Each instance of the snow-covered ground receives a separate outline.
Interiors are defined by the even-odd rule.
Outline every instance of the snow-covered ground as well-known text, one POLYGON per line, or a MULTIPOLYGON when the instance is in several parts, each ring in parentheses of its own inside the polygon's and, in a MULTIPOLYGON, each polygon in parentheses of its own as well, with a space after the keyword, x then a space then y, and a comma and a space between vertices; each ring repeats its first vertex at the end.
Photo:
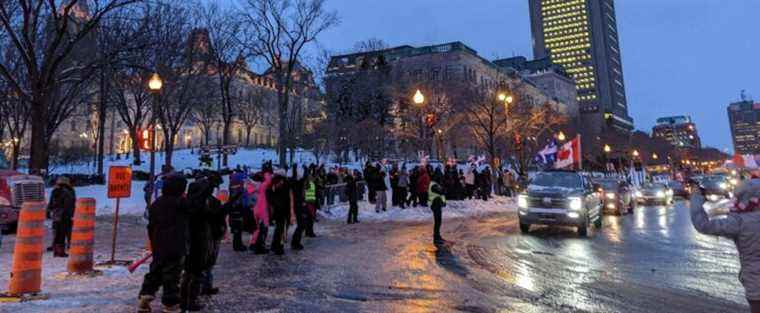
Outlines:
MULTIPOLYGON (((486 201, 476 200, 454 201, 448 201, 447 206, 442 209, 444 218, 452 218, 473 217, 480 216, 491 213, 508 212, 516 212, 516 204, 512 199, 498 196, 486 201)), ((409 207, 405 209, 394 207, 390 207, 390 202, 388 205, 388 210, 384 212, 376 213, 374 205, 365 201, 359 202, 359 215, 358 219, 361 221, 428 221, 433 216, 429 207, 409 207)), ((326 218, 341 221, 347 219, 348 211, 348 205, 344 203, 326 210, 321 211, 321 215, 326 218)))

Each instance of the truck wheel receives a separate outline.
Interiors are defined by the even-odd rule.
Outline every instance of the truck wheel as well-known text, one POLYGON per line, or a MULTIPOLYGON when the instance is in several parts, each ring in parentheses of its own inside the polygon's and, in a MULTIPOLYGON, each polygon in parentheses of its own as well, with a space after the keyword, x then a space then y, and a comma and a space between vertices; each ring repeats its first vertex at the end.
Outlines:
POLYGON ((577 230, 579 236, 582 237, 587 237, 588 235, 588 222, 586 222, 583 226, 579 226, 577 230))
POLYGON ((526 224, 520 223, 519 225, 522 233, 529 233, 531 224, 526 224))

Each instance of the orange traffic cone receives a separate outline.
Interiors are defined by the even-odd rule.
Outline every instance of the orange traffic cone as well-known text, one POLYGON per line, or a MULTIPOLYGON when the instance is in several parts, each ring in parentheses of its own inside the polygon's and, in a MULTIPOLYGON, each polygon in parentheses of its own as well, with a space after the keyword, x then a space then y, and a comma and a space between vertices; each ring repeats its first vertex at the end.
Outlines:
POLYGON ((46 216, 45 203, 40 201, 32 202, 24 202, 20 211, 11 272, 10 276, 8 296, 23 296, 26 294, 40 293, 41 289, 41 281, 43 246, 43 240, 45 232, 44 222, 46 216))
POLYGON ((94 236, 95 220, 96 200, 92 198, 81 198, 76 201, 76 209, 73 224, 67 269, 70 274, 87 274, 93 272, 93 256, 94 236))

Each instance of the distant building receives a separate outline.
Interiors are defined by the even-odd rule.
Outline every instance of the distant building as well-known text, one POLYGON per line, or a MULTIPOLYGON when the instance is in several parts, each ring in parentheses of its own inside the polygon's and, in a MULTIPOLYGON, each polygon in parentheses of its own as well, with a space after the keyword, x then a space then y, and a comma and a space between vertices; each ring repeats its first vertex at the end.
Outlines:
POLYGON ((675 147, 701 148, 701 141, 695 124, 692 120, 690 116, 672 116, 657 119, 656 125, 652 128, 652 136, 656 138, 660 138, 668 142, 675 147))
POLYGON ((624 81, 614 2, 613 0, 529 0, 534 58, 540 60, 549 57, 554 62, 562 66, 569 75, 575 79, 582 123, 594 133, 598 134, 609 127, 626 132, 634 128, 633 119, 629 116, 624 81))
MULTIPOLYGON (((577 101, 562 102, 569 97, 558 92, 553 95, 543 89, 539 83, 548 80, 536 75, 535 81, 479 56, 475 50, 460 42, 452 42, 432 46, 414 47, 406 45, 382 50, 333 56, 326 72, 326 88, 328 103, 328 119, 341 119, 337 115, 355 112, 366 115, 378 97, 366 97, 366 100, 355 100, 357 95, 382 85, 395 90, 409 91, 409 97, 400 97, 396 95, 388 101, 394 102, 392 111, 404 107, 403 102, 411 98, 412 93, 416 88, 426 92, 426 99, 433 101, 448 101, 452 98, 456 98, 458 89, 472 87, 481 87, 485 90, 493 90, 505 87, 519 94, 519 101, 533 105, 551 104, 564 115, 577 115, 577 101), (348 107, 344 107, 347 102, 353 103, 348 107)), ((394 142, 386 143, 391 148, 398 145, 394 142)), ((472 138, 462 139, 473 145, 472 138)), ((545 89, 552 90, 548 82, 545 89)), ((378 120, 377 115, 368 119, 378 120)), ((462 149, 450 148, 464 153, 462 149)), ((392 121, 398 125, 399 121, 392 121)))
POLYGON ((514 71, 520 74, 520 76, 532 82, 550 98, 556 101, 566 104, 570 110, 570 115, 575 117, 578 116, 578 106, 576 85, 574 79, 565 72, 562 66, 551 62, 550 58, 528 61, 523 55, 511 58, 494 60, 493 63, 509 71, 514 71))
POLYGON ((750 100, 744 99, 744 100, 730 104, 727 109, 735 152, 739 154, 760 154, 760 103, 754 103, 750 100))

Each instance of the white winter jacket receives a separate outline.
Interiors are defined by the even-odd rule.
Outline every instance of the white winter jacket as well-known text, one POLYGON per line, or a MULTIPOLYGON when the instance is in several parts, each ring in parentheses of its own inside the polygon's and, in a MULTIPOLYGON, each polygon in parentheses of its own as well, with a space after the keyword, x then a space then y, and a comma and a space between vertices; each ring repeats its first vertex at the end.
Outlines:
POLYGON ((732 239, 734 241, 739 253, 741 269, 739 275, 740 281, 745 288, 746 298, 749 300, 760 300, 760 212, 733 213, 729 213, 726 218, 714 219, 709 218, 703 207, 704 199, 701 194, 694 194, 691 199, 691 216, 692 222, 696 230, 703 234, 720 236, 732 239))

